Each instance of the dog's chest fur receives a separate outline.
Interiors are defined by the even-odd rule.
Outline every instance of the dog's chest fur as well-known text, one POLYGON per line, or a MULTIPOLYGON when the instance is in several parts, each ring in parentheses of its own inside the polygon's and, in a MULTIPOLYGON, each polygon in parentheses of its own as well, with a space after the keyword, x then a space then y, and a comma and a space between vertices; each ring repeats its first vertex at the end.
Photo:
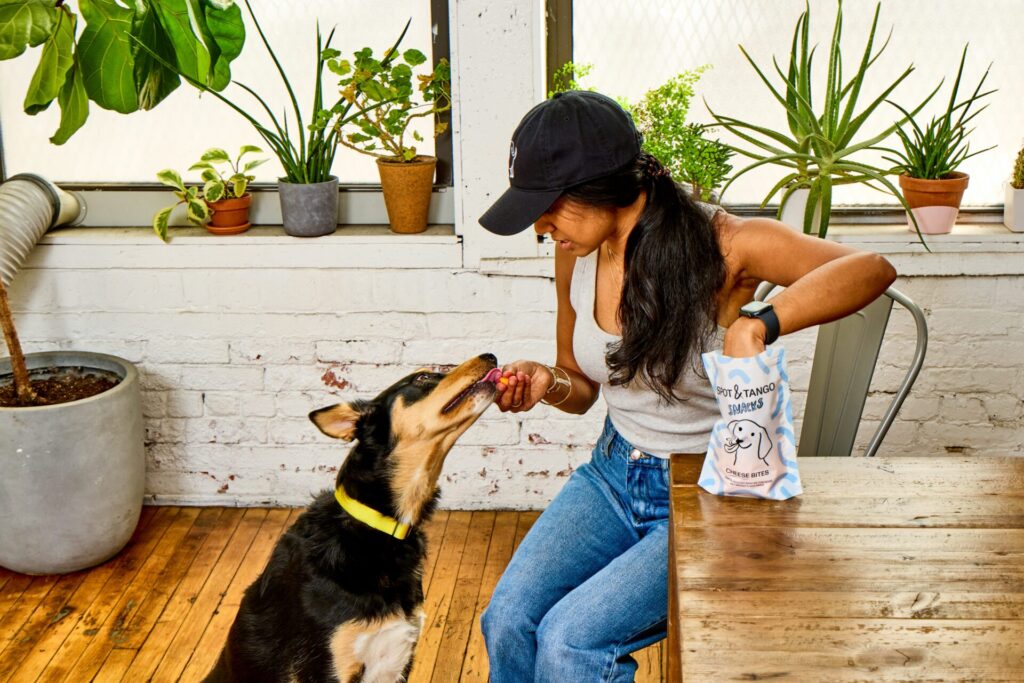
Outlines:
POLYGON ((423 620, 422 566, 425 553, 424 535, 414 527, 404 540, 396 540, 343 514, 329 491, 322 493, 279 541, 262 576, 247 589, 220 662, 208 680, 376 682, 400 680, 410 665, 423 620))

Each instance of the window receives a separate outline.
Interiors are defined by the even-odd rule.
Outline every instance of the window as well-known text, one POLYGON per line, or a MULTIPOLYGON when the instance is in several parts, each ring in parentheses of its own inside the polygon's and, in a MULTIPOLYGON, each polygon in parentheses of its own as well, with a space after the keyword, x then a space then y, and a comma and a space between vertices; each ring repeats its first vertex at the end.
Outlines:
MULTIPOLYGON (((759 66, 770 71, 773 56, 786 65, 793 30, 805 0, 687 0, 651 0, 629 3, 612 0, 548 0, 549 30, 561 33, 547 44, 564 46, 553 53, 557 59, 568 50, 574 62, 594 64, 584 84, 611 95, 635 99, 680 71, 708 63, 713 67, 699 81, 690 119, 704 124, 712 120, 701 100, 702 96, 717 112, 785 131, 783 112, 736 46, 741 43, 759 66)), ((912 62, 917 70, 894 92, 893 99, 905 106, 921 100, 944 76, 947 82, 922 114, 929 117, 946 102, 964 43, 970 43, 964 81, 972 90, 989 62, 994 63, 985 86, 1000 89, 988 99, 990 107, 975 119, 976 129, 971 138, 971 149, 996 148, 969 160, 960 168, 972 176, 963 204, 977 207, 1002 204, 1004 185, 1024 138, 1024 126, 1017 105, 1024 96, 1024 82, 1020 77, 1019 37, 1024 31, 1024 12, 1014 0, 987 0, 971 4, 970 11, 954 0, 933 0, 927 3, 882 1, 876 46, 880 46, 892 28, 892 41, 869 73, 870 83, 859 104, 867 104, 912 62)), ((844 6, 843 48, 848 77, 861 57, 875 3, 847 2, 844 6)), ((758 204, 779 176, 779 168, 766 167, 745 175, 730 188, 725 198, 731 205, 758 204)), ((818 54, 826 53, 837 9, 835 0, 811 0, 811 32, 819 46, 818 54)), ((858 185, 836 188, 834 204, 898 206, 891 196, 858 185)), ((872 115, 875 132, 890 124, 898 111, 884 104, 872 115)), ((816 66, 822 85, 825 77, 825 56, 818 57, 816 66)), ((720 131, 722 141, 737 142, 728 132, 720 131)), ((736 156, 733 166, 741 169, 747 159, 736 156)), ((865 158, 884 166, 880 155, 865 158)))
MULTIPOLYGON (((48 142, 58 124, 60 114, 55 102, 48 110, 32 118, 22 111, 22 101, 38 60, 39 47, 30 54, 0 64, 0 125, 2 129, 2 162, 0 166, 6 177, 21 172, 35 172, 61 183, 94 185, 99 183, 154 184, 156 172, 162 168, 187 169, 208 147, 219 146, 233 153, 243 144, 256 144, 266 151, 272 160, 254 170, 257 182, 275 183, 282 170, 252 126, 223 103, 184 84, 154 109, 125 116, 91 105, 87 122, 63 147, 48 142)), ((317 20, 325 38, 332 28, 337 28, 332 45, 346 56, 368 45, 378 54, 393 43, 410 17, 412 22, 401 49, 416 48, 436 59, 448 56, 447 3, 442 0, 390 0, 386 3, 327 0, 310 0, 299 3, 282 0, 261 0, 253 3, 258 18, 296 92, 304 116, 308 117, 312 91, 317 20)), ((279 117, 286 110, 292 132, 295 122, 284 85, 243 6, 247 35, 243 52, 232 64, 232 77, 260 93, 279 117)), ((379 184, 374 158, 340 147, 333 167, 342 184, 379 184)), ((439 183, 450 184, 451 141, 449 136, 439 137, 436 153, 429 116, 412 124, 426 140, 419 147, 425 153, 439 156, 439 183)), ((260 120, 267 120, 256 101, 234 84, 224 92, 260 120)), ((333 83, 335 76, 325 69, 325 86, 333 83)), ((198 173, 186 174, 186 180, 198 180, 198 173)), ((337 91, 326 89, 325 102, 337 91)), ((148 217, 142 216, 139 224, 148 224, 148 217)))

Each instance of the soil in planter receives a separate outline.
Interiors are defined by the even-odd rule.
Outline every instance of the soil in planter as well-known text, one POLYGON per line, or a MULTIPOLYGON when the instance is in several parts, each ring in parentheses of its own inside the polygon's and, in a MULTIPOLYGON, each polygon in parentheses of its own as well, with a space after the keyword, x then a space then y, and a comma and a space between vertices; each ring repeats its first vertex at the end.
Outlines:
MULTIPOLYGON (((121 382, 120 376, 112 372, 79 366, 77 367, 47 367, 30 370, 30 383, 40 400, 36 405, 51 405, 65 403, 91 397, 107 391, 121 382)), ((21 407, 17 400, 12 374, 0 375, 0 407, 21 407)))

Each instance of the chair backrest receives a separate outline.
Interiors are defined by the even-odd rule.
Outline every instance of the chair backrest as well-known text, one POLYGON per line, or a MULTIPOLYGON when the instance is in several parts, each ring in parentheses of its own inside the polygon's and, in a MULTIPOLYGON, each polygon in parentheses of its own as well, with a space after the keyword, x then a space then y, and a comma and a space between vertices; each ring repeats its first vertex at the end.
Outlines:
MULTIPOLYGON (((874 456, 922 367, 927 347, 927 325, 922 311, 912 300, 890 287, 883 295, 860 310, 842 319, 820 326, 815 349, 802 429, 798 443, 798 457, 851 455, 880 349, 894 301, 907 308, 914 317, 917 331, 917 344, 913 360, 865 452, 866 456, 874 456)), ((765 282, 758 289, 754 299, 763 301, 776 285, 765 282)))

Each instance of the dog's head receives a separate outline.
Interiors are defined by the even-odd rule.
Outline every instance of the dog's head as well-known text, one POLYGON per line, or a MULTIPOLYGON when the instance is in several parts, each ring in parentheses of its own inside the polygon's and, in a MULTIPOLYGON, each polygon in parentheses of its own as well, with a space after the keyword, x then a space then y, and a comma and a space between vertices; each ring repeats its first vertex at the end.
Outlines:
POLYGON ((338 476, 339 483, 344 479, 351 493, 369 505, 378 505, 380 510, 390 509, 399 520, 412 524, 418 522, 426 505, 436 498, 436 484, 445 458, 454 443, 494 401, 498 373, 496 358, 488 353, 468 360, 446 373, 423 369, 403 378, 369 401, 362 400, 335 405, 312 412, 309 417, 324 434, 346 441, 357 441, 338 476))

